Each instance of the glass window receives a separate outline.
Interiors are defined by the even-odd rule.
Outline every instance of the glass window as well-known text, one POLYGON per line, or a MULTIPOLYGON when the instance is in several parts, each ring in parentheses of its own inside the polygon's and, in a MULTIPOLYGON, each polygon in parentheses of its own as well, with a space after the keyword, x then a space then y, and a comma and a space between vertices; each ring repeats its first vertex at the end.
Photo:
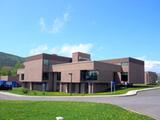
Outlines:
POLYGON ((49 60, 45 59, 43 61, 44 66, 45 65, 49 65, 49 60))
POLYGON ((98 71, 90 70, 81 70, 81 80, 97 80, 97 75, 98 77, 97 72, 98 71))
POLYGON ((121 63, 116 63, 117 65, 121 65, 121 63))
POLYGON ((119 62, 121 63, 116 63, 117 65, 128 66, 128 62, 119 62))
POLYGON ((42 76, 43 80, 49 80, 49 73, 48 72, 44 72, 42 76))
POLYGON ((21 80, 24 80, 24 74, 21 74, 21 80))
POLYGON ((128 72, 122 72, 121 75, 121 80, 124 81, 128 81, 128 72))
POLYGON ((122 62, 121 65, 124 66, 128 66, 128 62, 122 62))
POLYGON ((57 72, 57 80, 61 80, 61 72, 57 72))

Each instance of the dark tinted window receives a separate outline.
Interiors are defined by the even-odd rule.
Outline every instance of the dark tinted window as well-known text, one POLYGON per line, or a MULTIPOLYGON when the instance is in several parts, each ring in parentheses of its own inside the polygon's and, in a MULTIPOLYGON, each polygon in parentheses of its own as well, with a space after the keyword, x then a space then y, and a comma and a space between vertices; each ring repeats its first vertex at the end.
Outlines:
POLYGON ((24 80, 24 74, 21 74, 21 80, 24 80))
POLYGON ((44 72, 42 76, 43 78, 43 80, 49 80, 49 73, 48 72, 44 72))
POLYGON ((61 80, 61 72, 57 72, 57 80, 61 80))
POLYGON ((121 80, 124 81, 128 81, 128 72, 122 72, 121 75, 121 80))
POLYGON ((97 71, 96 71, 90 70, 92 71, 86 70, 81 70, 81 80, 97 80, 97 71))
POLYGON ((49 65, 49 60, 45 59, 43 61, 44 66, 45 65, 49 65))

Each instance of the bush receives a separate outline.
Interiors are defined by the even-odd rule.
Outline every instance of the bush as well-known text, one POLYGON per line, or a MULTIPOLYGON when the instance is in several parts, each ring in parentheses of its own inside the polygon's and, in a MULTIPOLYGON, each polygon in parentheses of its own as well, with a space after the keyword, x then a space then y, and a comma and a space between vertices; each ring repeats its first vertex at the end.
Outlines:
POLYGON ((28 94, 29 90, 25 88, 23 90, 22 88, 22 92, 25 94, 28 94))
POLYGON ((32 94, 37 95, 37 92, 35 91, 32 92, 34 93, 32 94))
POLYGON ((43 92, 42 95, 45 95, 47 93, 43 92))

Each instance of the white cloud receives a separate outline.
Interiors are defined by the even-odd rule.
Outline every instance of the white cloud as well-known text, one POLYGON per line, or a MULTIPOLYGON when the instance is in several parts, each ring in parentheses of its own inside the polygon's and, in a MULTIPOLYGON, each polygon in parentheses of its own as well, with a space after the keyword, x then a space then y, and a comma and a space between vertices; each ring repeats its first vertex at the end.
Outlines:
POLYGON ((45 32, 53 34, 60 32, 67 23, 69 20, 69 12, 66 12, 62 15, 64 16, 61 18, 56 17, 53 21, 53 24, 51 28, 46 28, 46 24, 43 17, 40 18, 40 26, 41 32, 45 32))
POLYGON ((160 73, 160 61, 152 60, 145 60, 145 67, 146 71, 154 71, 160 73))
POLYGON ((158 60, 149 60, 145 58, 147 57, 144 56, 139 58, 137 58, 145 61, 145 71, 152 71, 160 73, 160 61, 158 60))
POLYGON ((63 16, 63 20, 64 22, 68 22, 69 18, 69 12, 65 12, 63 16))
POLYGON ((45 22, 43 17, 41 17, 40 20, 40 28, 41 32, 45 32, 46 31, 46 27, 45 22))
POLYGON ((47 45, 45 44, 43 45, 41 45, 35 48, 30 50, 29 55, 30 57, 30 55, 34 55, 44 53, 48 53, 48 49, 49 50, 47 45))
POLYGON ((60 47, 49 48, 48 45, 44 44, 45 45, 41 45, 35 48, 30 50, 29 55, 34 55, 43 53, 58 54, 58 55, 71 56, 73 52, 81 52, 90 53, 92 48, 93 48, 93 44, 89 43, 85 44, 80 43, 82 44, 70 44, 59 46, 60 47))
POLYGON ((57 18, 54 20, 54 22, 52 28, 52 29, 47 32, 52 33, 54 34, 57 33, 61 30, 64 25, 64 23, 57 18))
POLYGON ((64 45, 61 47, 57 47, 52 49, 53 54, 54 53, 57 53, 62 55, 71 56, 73 52, 83 52, 87 53, 91 52, 92 47, 93 49, 93 44, 87 43, 89 44, 79 44, 71 45, 67 44, 69 45, 64 45))

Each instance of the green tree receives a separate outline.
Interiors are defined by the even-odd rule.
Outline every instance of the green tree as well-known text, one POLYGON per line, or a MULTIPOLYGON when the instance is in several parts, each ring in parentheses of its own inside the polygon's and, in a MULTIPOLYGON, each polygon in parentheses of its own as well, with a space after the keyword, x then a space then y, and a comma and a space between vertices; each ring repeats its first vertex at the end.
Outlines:
POLYGON ((19 61, 17 61, 17 62, 11 70, 11 74, 12 76, 16 76, 17 75, 17 71, 18 69, 23 67, 23 63, 19 61))
POLYGON ((3 66, 0 70, 0 75, 4 76, 8 75, 11 75, 11 70, 12 68, 7 66, 3 66))

